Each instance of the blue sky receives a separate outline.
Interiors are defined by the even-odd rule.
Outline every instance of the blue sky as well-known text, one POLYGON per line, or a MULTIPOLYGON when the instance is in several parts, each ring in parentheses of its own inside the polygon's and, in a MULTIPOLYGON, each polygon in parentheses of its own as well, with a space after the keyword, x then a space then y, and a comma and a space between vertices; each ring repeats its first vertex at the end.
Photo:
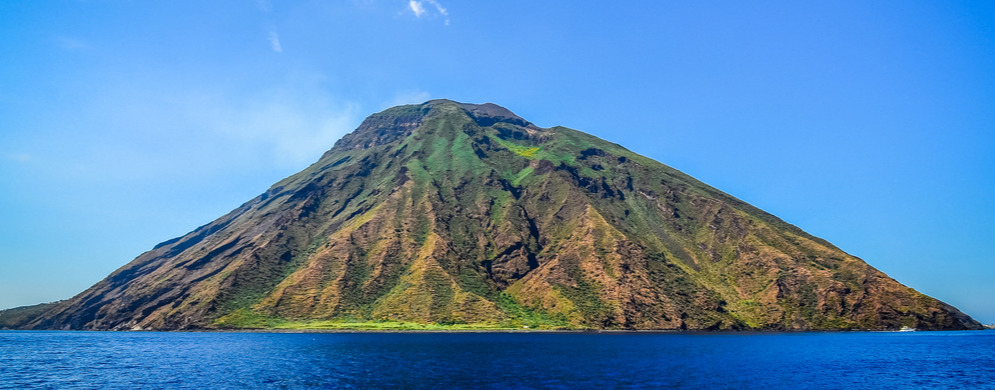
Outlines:
POLYGON ((397 104, 445 98, 466 102, 500 104, 541 126, 562 125, 595 134, 681 170, 831 242, 912 287, 954 305, 985 323, 995 323, 995 71, 995 9, 987 2, 668 2, 409 1, 405 0, 147 2, 95 1, 0 2, 0 220, 0 308, 58 300, 78 293, 152 246, 213 220, 310 163, 369 114, 397 104))

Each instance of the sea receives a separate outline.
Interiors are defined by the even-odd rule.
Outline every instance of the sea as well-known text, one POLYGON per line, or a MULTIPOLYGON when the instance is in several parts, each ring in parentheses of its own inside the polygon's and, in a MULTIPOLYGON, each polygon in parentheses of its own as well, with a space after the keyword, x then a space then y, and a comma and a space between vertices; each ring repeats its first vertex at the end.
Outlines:
POLYGON ((388 388, 415 389, 611 389, 615 388, 690 389, 942 389, 946 388, 995 389, 995 331, 909 332, 715 333, 579 332, 475 333, 295 333, 10 331, 0 331, 0 389, 365 389, 388 388))

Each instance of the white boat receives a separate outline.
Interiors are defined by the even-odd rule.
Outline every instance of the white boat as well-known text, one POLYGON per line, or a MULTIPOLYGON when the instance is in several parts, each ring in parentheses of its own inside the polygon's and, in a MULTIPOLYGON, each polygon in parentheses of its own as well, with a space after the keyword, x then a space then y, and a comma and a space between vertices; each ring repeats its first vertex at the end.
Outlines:
POLYGON ((915 330, 917 329, 906 326, 904 326, 897 331, 899 332, 912 332, 917 331, 915 330))

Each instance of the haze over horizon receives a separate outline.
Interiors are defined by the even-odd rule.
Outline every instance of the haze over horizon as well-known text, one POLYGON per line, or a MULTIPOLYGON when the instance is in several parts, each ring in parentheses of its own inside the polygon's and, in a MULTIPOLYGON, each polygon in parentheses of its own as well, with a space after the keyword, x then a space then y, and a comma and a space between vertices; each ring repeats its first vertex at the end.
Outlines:
POLYGON ((993 6, 902 2, 888 6, 851 2, 817 5, 791 3, 621 6, 590 2, 484 4, 443 1, 268 2, 260 1, 137 3, 122 1, 0 4, 5 60, 0 65, 0 215, 6 222, 0 231, 0 309, 70 298, 161 241, 177 237, 220 216, 311 163, 366 116, 394 105, 443 98, 466 102, 499 104, 543 127, 561 125, 591 133, 673 167, 775 215, 863 259, 900 282, 953 305, 982 322, 995 324, 995 266, 989 222, 995 217, 995 136, 991 130, 995 117, 995 35, 993 6))

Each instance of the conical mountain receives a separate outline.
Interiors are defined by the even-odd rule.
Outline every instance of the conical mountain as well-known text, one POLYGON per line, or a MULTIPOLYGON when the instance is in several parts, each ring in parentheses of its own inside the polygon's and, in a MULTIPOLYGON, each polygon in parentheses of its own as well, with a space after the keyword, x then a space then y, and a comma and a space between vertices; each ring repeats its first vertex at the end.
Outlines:
POLYGON ((892 329, 907 326, 923 329, 978 329, 981 325, 956 309, 901 284, 857 258, 777 218, 667 166, 590 135, 563 127, 541 128, 494 104, 471 105, 436 99, 420 105, 397 106, 371 116, 313 164, 222 217, 184 236, 162 243, 72 299, 54 305, 22 327, 40 329, 187 329, 260 327, 391 321, 465 326, 624 329, 892 329))

